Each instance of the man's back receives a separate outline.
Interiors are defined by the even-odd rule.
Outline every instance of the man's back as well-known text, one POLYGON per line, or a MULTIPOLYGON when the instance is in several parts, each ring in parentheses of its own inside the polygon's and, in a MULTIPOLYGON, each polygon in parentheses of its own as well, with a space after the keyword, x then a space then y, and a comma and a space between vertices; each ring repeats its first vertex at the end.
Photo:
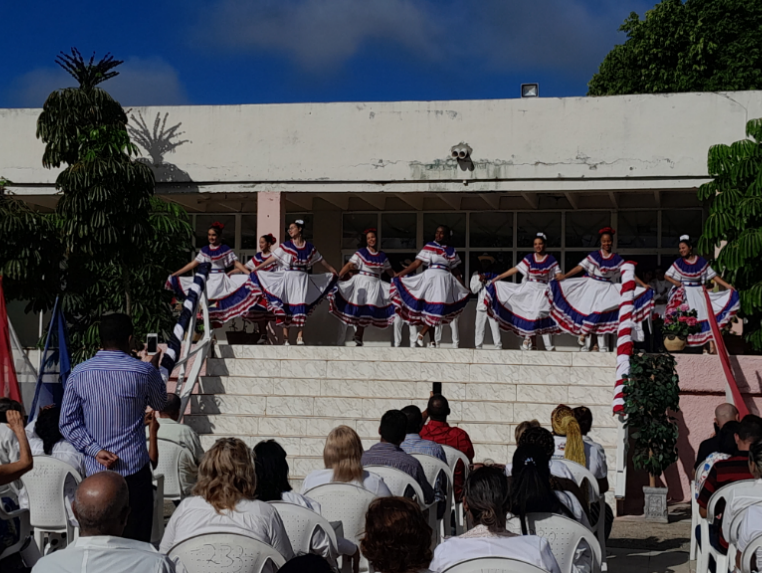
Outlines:
POLYGON ((421 438, 419 434, 407 434, 400 447, 405 452, 410 455, 417 454, 432 456, 446 463, 447 463, 446 456, 441 446, 432 440, 428 440, 421 438))
POLYGON ((99 351, 95 357, 77 366, 68 379, 63 401, 60 425, 63 436, 80 451, 86 454, 85 463, 88 475, 107 469, 94 458, 100 450, 106 450, 116 455, 119 459, 111 469, 125 476, 135 474, 149 462, 144 430, 144 413, 147 405, 155 409, 162 408, 166 400, 166 387, 157 369, 150 364, 139 361, 120 351, 99 351))
MULTIPOLYGON (((158 417, 159 426, 157 438, 171 441, 188 449, 193 456, 196 462, 199 462, 204 452, 201 446, 199 436, 193 428, 170 418, 158 417)), ((148 430, 146 427, 146 438, 148 435, 148 430)))
POLYGON ((400 470, 414 478, 420 485, 424 495, 425 503, 431 503, 434 499, 434 492, 426 477, 420 462, 410 455, 406 453, 399 447, 393 444, 380 442, 375 444, 370 448, 364 452, 361 460, 362 466, 377 465, 388 466, 400 470))
MULTIPOLYGON (((451 427, 448 423, 434 420, 430 420, 422 429, 420 433, 421 438, 452 447, 460 451, 466 455, 470 462, 473 460, 475 454, 473 445, 467 432, 459 428, 451 427)), ((465 476, 465 469, 460 461, 455 468, 453 479, 453 483, 456 499, 460 500, 465 476)))
POLYGON ((40 559, 34 567, 31 573, 175 573, 175 568, 167 557, 161 554, 150 544, 120 537, 106 536, 79 537, 65 549, 53 553, 40 559))

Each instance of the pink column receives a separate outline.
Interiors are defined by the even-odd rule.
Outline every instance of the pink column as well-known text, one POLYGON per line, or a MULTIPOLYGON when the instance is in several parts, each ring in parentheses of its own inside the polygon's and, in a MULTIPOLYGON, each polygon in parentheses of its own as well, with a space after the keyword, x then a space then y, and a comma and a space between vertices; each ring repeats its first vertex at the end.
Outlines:
POLYGON ((285 240, 284 234, 285 224, 285 210, 283 193, 279 192, 257 192, 257 232, 259 236, 270 234, 274 235, 279 243, 285 240))

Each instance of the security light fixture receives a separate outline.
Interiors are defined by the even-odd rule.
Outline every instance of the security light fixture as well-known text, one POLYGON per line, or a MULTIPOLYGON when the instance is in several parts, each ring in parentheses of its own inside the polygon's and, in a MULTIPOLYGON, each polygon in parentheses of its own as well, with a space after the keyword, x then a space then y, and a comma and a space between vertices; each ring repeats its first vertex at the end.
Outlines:
POLYGON ((539 97, 539 83, 526 83, 521 85, 521 98, 539 97))
POLYGON ((463 171, 474 171, 474 166, 473 162, 471 159, 472 148, 467 144, 461 141, 460 143, 451 147, 451 157, 457 160, 458 164, 463 171))

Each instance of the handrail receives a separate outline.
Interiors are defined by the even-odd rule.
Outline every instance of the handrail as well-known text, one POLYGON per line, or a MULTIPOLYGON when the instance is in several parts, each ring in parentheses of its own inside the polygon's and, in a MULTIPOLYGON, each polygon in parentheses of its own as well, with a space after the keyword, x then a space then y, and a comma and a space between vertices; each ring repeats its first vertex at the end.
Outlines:
POLYGON ((708 322, 711 327, 717 353, 720 359, 732 400, 742 418, 750 413, 744 401, 739 389, 733 373, 728 354, 720 329, 713 311, 710 297, 706 286, 702 286, 707 309, 708 322))

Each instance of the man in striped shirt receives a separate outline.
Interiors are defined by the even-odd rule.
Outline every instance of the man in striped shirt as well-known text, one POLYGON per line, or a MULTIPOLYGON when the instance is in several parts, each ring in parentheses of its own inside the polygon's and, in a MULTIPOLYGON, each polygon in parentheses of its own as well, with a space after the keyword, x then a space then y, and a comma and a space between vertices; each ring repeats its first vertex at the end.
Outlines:
POLYGON ((153 494, 151 470, 144 429, 144 418, 147 405, 156 410, 162 409, 166 401, 166 386, 158 370, 160 354, 155 355, 150 364, 131 357, 130 350, 133 328, 131 319, 123 314, 112 314, 101 317, 100 334, 102 349, 91 359, 77 366, 67 381, 60 420, 60 429, 63 436, 85 455, 85 465, 88 476, 108 469, 124 476, 129 488, 130 514, 124 534, 126 538, 149 542, 153 517, 153 494))

